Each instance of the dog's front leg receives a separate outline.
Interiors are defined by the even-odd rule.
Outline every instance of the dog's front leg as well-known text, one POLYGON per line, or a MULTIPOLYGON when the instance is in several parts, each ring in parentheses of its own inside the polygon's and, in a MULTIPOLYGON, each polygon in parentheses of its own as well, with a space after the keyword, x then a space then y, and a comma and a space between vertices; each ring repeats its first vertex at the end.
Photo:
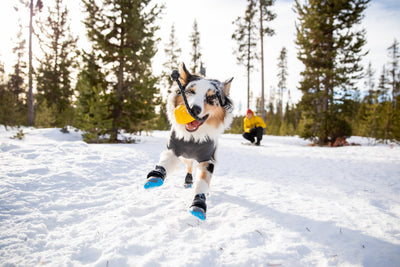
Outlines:
POLYGON ((145 189, 161 186, 163 183, 166 176, 170 174, 177 169, 179 163, 179 159, 174 153, 172 150, 166 150, 161 153, 160 159, 154 170, 151 171, 147 176, 147 180, 144 186, 145 189))
POLYGON ((190 212, 195 216, 202 220, 205 220, 207 207, 206 202, 206 195, 208 194, 211 180, 214 168, 214 162, 211 161, 207 162, 203 162, 199 164, 200 171, 197 179, 196 180, 195 194, 193 202, 190 208, 190 212))

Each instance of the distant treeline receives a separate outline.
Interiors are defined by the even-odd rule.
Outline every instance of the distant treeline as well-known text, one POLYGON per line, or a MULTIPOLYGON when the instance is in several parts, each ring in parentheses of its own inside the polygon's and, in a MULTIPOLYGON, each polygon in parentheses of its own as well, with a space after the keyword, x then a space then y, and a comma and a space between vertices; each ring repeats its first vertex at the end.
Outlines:
MULTIPOLYGON (((89 142, 120 142, 119 132, 136 133, 154 130, 167 130, 169 127, 160 88, 170 88, 172 83, 169 77, 172 70, 177 68, 182 50, 177 44, 174 24, 164 50, 166 60, 162 77, 155 77, 152 72, 152 60, 157 51, 156 33, 159 28, 157 21, 164 7, 147 1, 107 1, 100 5, 94 0, 82 0, 85 16, 83 23, 91 48, 87 51, 77 47, 77 37, 70 31, 68 9, 62 0, 54 0, 51 6, 43 6, 42 1, 37 0, 36 6, 31 6, 23 0, 15 4, 19 15, 31 14, 33 23, 30 31, 40 44, 41 52, 27 58, 31 53, 22 25, 14 38, 15 44, 13 51, 15 60, 12 73, 5 73, 4 62, 0 62, 0 124, 7 126, 28 125, 38 127, 57 127, 74 126, 84 131, 84 139, 89 142), (37 62, 34 69, 31 61, 37 62)), ((298 57, 305 67, 298 85, 303 94, 299 103, 283 104, 283 95, 291 91, 286 85, 287 75, 286 48, 283 47, 278 59, 277 70, 279 81, 274 98, 264 103, 264 99, 256 99, 254 109, 265 118, 267 125, 266 133, 273 135, 298 135, 322 145, 332 142, 337 138, 353 135, 372 137, 381 140, 400 140, 400 96, 399 43, 395 40, 388 48, 388 62, 383 68, 377 83, 371 62, 365 71, 360 61, 367 53, 363 51, 366 31, 354 26, 359 24, 370 0, 338 1, 333 0, 321 1, 309 0, 302 4, 295 0, 294 9, 298 15, 296 44, 298 49, 298 57), (364 88, 357 88, 360 80, 365 80, 364 88), (367 94, 360 95, 361 89, 367 94)), ((271 0, 249 0, 243 16, 232 21, 236 28, 231 38, 239 43, 235 53, 239 64, 243 66, 249 77, 256 64, 263 63, 263 38, 274 36, 274 30, 267 26, 277 16, 270 9, 275 2, 271 0)), ((190 37, 191 72, 205 74, 200 42, 200 33, 195 19, 190 37)), ((243 133, 243 117, 236 117, 230 132, 243 133)), ((248 100, 252 95, 249 82, 248 100)))

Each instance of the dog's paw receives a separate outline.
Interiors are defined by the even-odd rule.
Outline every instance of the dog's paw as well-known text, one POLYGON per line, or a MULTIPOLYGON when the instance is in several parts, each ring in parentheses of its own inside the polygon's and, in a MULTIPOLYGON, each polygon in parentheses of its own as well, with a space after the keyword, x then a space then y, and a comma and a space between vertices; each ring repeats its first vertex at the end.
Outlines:
POLYGON ((201 208, 196 206, 191 206, 189 210, 191 214, 200 219, 201 220, 205 220, 206 218, 206 214, 205 210, 201 208))
POLYGON ((206 208, 207 210, 206 199, 205 194, 197 194, 194 199, 192 204, 189 210, 191 213, 193 215, 198 218, 202 220, 205 220, 206 218, 206 208))
POLYGON ((193 184, 193 179, 192 174, 188 173, 187 174, 185 178, 184 188, 191 188, 193 184))
POLYGON ((163 186, 163 179, 162 179, 158 177, 150 177, 149 179, 148 177, 146 184, 145 182, 144 188, 147 189, 161 186, 162 184, 163 186))

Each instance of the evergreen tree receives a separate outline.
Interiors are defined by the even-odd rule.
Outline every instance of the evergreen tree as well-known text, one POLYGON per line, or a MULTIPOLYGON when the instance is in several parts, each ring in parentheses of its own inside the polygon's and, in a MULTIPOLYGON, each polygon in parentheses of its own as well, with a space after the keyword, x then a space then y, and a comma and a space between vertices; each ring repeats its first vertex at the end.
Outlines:
POLYGON ((18 125, 26 123, 26 119, 25 114, 26 114, 25 97, 26 93, 25 80, 26 75, 25 70, 27 66, 26 61, 25 63, 24 58, 26 47, 26 40, 22 38, 23 34, 23 28, 21 24, 19 24, 19 30, 17 33, 15 45, 12 51, 15 54, 16 60, 14 67, 14 71, 9 77, 8 86, 8 90, 11 94, 11 98, 9 102, 3 104, 11 106, 11 109, 9 115, 9 121, 13 127, 13 125, 18 125))
POLYGON ((377 94, 379 103, 380 103, 378 112, 379 116, 378 118, 379 130, 377 134, 377 138, 383 140, 388 140, 390 133, 390 124, 391 108, 392 106, 390 100, 389 86, 388 85, 389 81, 387 77, 387 72, 385 64, 382 69, 382 72, 380 76, 378 86, 378 90, 377 94))
POLYGON ((375 84, 374 79, 375 71, 373 70, 371 62, 369 62, 367 69, 365 73, 366 81, 364 82, 365 88, 367 92, 366 101, 370 103, 373 102, 375 93, 375 84))
POLYGON ((254 61, 259 59, 257 48, 258 37, 257 30, 257 25, 255 20, 255 16, 257 11, 256 6, 256 2, 252 1, 249 1, 244 17, 238 17, 233 23, 236 27, 235 31, 232 35, 233 40, 237 41, 238 45, 238 49, 234 50, 238 64, 242 65, 246 68, 247 76, 247 109, 251 108, 250 107, 250 77, 251 73, 254 68, 254 61))
POLYGON ((381 74, 379 77, 377 91, 378 89, 378 101, 381 102, 390 101, 390 96, 389 89, 388 85, 389 81, 387 77, 388 72, 387 74, 386 66, 384 65, 383 65, 381 74))
POLYGON ((155 130, 166 130, 170 129, 170 126, 167 113, 166 101, 165 101, 161 103, 159 113, 158 113, 156 118, 155 118, 153 126, 151 128, 155 130))
POLYGON ((36 110, 35 111, 35 126, 45 128, 50 127, 54 125, 56 125, 56 121, 57 107, 54 103, 50 105, 47 102, 46 98, 45 97, 42 101, 41 105, 37 106, 36 110))
POLYGON ((109 109, 110 104, 107 92, 108 85, 106 79, 106 74, 102 73, 101 67, 97 64, 96 56, 93 51, 89 54, 84 52, 83 57, 83 61, 85 64, 82 71, 78 74, 78 80, 76 86, 76 91, 78 92, 76 114, 76 126, 83 131, 83 135, 84 141, 99 143, 102 137, 109 132, 112 126, 111 113, 109 109))
POLYGON ((392 45, 389 47, 387 49, 389 53, 390 61, 390 71, 389 69, 390 74, 392 91, 391 97, 393 104, 393 108, 396 104, 396 98, 400 93, 400 86, 399 73, 400 75, 399 67, 400 49, 398 41, 395 39, 392 45))
MULTIPOLYGON (((32 59, 33 51, 32 46, 33 24, 33 16, 34 16, 36 12, 41 12, 42 8, 43 8, 43 4, 41 0, 37 0, 35 8, 33 5, 33 0, 30 0, 30 4, 28 1, 24 2, 25 1, 19 1, 24 4, 25 2, 26 7, 29 7, 30 14, 29 33, 29 49, 28 54, 29 52, 28 73, 28 86, 29 84, 27 101, 28 113, 28 124, 29 126, 33 126, 34 122, 34 106, 33 83, 33 71, 34 73, 32 59)), ((17 11, 19 9, 15 7, 14 7, 17 11)))
POLYGON ((279 106, 281 115, 281 119, 283 123, 284 116, 283 118, 283 93, 285 89, 287 89, 286 83, 288 74, 287 59, 287 51, 285 47, 283 47, 278 58, 278 66, 277 64, 278 70, 278 76, 277 74, 278 80, 279 100, 279 106))
POLYGON ((376 138, 378 130, 378 115, 377 113, 379 104, 378 99, 378 93, 375 89, 374 76, 374 71, 370 62, 367 68, 365 75, 366 79, 365 83, 365 87, 367 94, 364 98, 361 104, 357 114, 356 119, 357 123, 353 127, 357 135, 376 138))
MULTIPOLYGON (((273 124, 276 122, 275 117, 276 116, 275 112, 274 101, 270 101, 268 104, 267 112, 265 121, 266 125, 265 133, 268 135, 275 135, 277 127, 273 124)), ((258 101, 261 105, 261 99, 260 99, 258 101)))
POLYGON ((180 47, 178 47, 178 42, 176 38, 175 32, 175 28, 174 23, 171 27, 171 33, 170 31, 169 41, 166 45, 164 51, 166 58, 166 62, 163 63, 164 71, 163 69, 162 77, 168 89, 172 87, 173 83, 173 81, 171 78, 171 74, 173 70, 178 69, 179 65, 179 59, 182 51, 180 47))
MULTIPOLYGON (((261 65, 261 102, 259 106, 262 107, 261 111, 261 116, 265 121, 265 117, 264 74, 264 36, 270 36, 274 35, 274 30, 266 25, 275 18, 276 14, 269 10, 274 3, 274 0, 248 0, 249 4, 246 10, 245 16, 242 20, 240 17, 236 20, 237 29, 231 38, 238 40, 239 47, 239 51, 237 55, 237 60, 243 60, 249 73, 252 68, 252 59, 258 59, 258 55, 253 55, 253 50, 256 46, 255 42, 259 40, 260 42, 260 51, 255 53, 260 53, 261 65)), ((248 106, 249 104, 249 95, 251 95, 248 84, 248 106)), ((249 84, 249 74, 248 76, 248 82, 249 84)))
POLYGON ((235 116, 229 130, 225 131, 228 133, 237 134, 242 134, 244 130, 244 116, 235 116))
POLYGON ((37 105, 39 106, 46 102, 49 108, 56 107, 55 120, 55 125, 50 125, 61 127, 72 123, 73 119, 72 97, 74 92, 71 84, 72 80, 71 73, 75 59, 74 55, 77 39, 71 35, 68 19, 68 10, 61 0, 55 0, 55 6, 48 8, 49 14, 45 21, 41 23, 40 31, 41 30, 40 40, 42 50, 44 55, 37 71, 37 105))
POLYGON ((356 93, 355 81, 360 78, 362 68, 360 62, 365 53, 361 52, 365 42, 365 30, 356 28, 363 18, 363 13, 370 0, 329 0, 325 1, 309 0, 302 4, 296 0, 295 7, 300 22, 296 24, 297 36, 296 44, 299 48, 298 55, 299 60, 305 65, 305 69, 301 74, 303 78, 299 85, 303 95, 300 104, 307 123, 304 128, 306 132, 301 137, 310 138, 322 145, 330 142, 334 142, 337 137, 345 137, 351 135, 351 128, 346 119, 353 116, 354 108, 349 106, 345 103, 354 104, 351 99, 356 93))
POLYGON ((284 118, 281 124, 280 130, 280 134, 278 135, 284 136, 288 135, 291 136, 295 135, 296 125, 296 113, 294 107, 290 107, 289 103, 286 103, 285 111, 284 114, 284 118))
MULTIPOLYGON (((190 41, 192 45, 192 50, 190 54, 192 58, 191 59, 191 73, 200 73, 202 68, 202 64, 201 57, 202 55, 200 51, 201 50, 200 43, 200 33, 198 30, 198 25, 196 20, 194 20, 193 28, 193 32, 190 36, 190 41)), ((205 76, 205 73, 201 74, 205 76)))
MULTIPOLYGON (((264 35, 268 36, 272 36, 275 34, 274 30, 266 25, 266 24, 270 22, 276 18, 276 14, 269 9, 274 5, 275 0, 258 0, 259 12, 259 32, 260 36, 261 56, 261 106, 264 107, 264 100, 265 100, 264 93, 264 35)), ((261 116, 265 121, 265 109, 263 108, 261 111, 261 116)), ((257 1, 255 0, 249 0, 252 1, 257 1)))
POLYGON ((13 111, 13 105, 8 104, 11 103, 13 98, 12 94, 8 89, 7 82, 5 72, 4 63, 0 61, 0 124, 4 125, 7 130, 7 126, 11 126, 10 115, 13 111))
MULTIPOLYGON (((167 88, 166 93, 170 93, 170 90, 173 85, 173 81, 171 78, 171 74, 174 69, 178 69, 179 63, 179 59, 182 51, 178 44, 175 33, 175 28, 174 23, 171 27, 171 33, 170 31, 169 41, 166 45, 164 52, 167 59, 163 65, 164 69, 162 73, 162 78, 163 82, 162 85, 167 88)), ((161 102, 159 112, 154 122, 154 129, 159 130, 168 130, 170 126, 169 123, 166 108, 166 104, 167 100, 166 99, 161 102)))
POLYGON ((108 79, 115 82, 109 84, 108 92, 110 101, 109 108, 112 112, 112 127, 110 131, 110 142, 118 142, 118 134, 122 128, 129 133, 145 130, 149 122, 154 116, 155 105, 159 102, 155 95, 158 91, 156 87, 157 78, 152 75, 151 66, 151 60, 156 52, 156 42, 155 33, 158 28, 154 24, 162 9, 158 5, 150 6, 150 0, 135 1, 131 0, 106 0, 101 7, 93 0, 83 0, 87 17, 84 23, 87 29, 89 39, 93 44, 94 51, 98 54, 103 68, 111 70, 108 79))
MULTIPOLYGON (((398 104, 400 100, 400 95, 395 96, 395 98, 396 103, 395 107, 394 107, 392 119, 393 117, 393 123, 392 127, 393 131, 392 138, 398 142, 396 143, 400 143, 400 105, 398 104)), ((399 80, 400 78, 400 74, 398 78, 399 80)))

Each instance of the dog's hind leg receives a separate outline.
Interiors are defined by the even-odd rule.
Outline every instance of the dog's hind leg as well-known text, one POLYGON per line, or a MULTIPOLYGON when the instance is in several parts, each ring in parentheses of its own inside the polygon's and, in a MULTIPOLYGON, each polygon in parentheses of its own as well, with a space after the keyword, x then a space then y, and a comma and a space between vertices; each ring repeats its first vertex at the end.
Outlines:
POLYGON ((184 187, 187 188, 191 188, 193 184, 193 178, 192 174, 193 160, 184 158, 182 158, 182 160, 186 165, 187 169, 187 173, 185 179, 184 187))
POLYGON ((209 161, 207 162, 203 162, 199 164, 200 171, 196 181, 195 194, 194 199, 190 208, 190 212, 195 216, 202 220, 205 220, 207 207, 206 202, 206 195, 208 194, 211 180, 214 168, 214 161, 209 161))
POLYGON ((144 186, 145 189, 161 186, 163 183, 166 176, 170 174, 177 169, 179 162, 179 160, 172 150, 166 150, 161 153, 160 159, 154 170, 151 171, 147 176, 147 180, 144 186))

